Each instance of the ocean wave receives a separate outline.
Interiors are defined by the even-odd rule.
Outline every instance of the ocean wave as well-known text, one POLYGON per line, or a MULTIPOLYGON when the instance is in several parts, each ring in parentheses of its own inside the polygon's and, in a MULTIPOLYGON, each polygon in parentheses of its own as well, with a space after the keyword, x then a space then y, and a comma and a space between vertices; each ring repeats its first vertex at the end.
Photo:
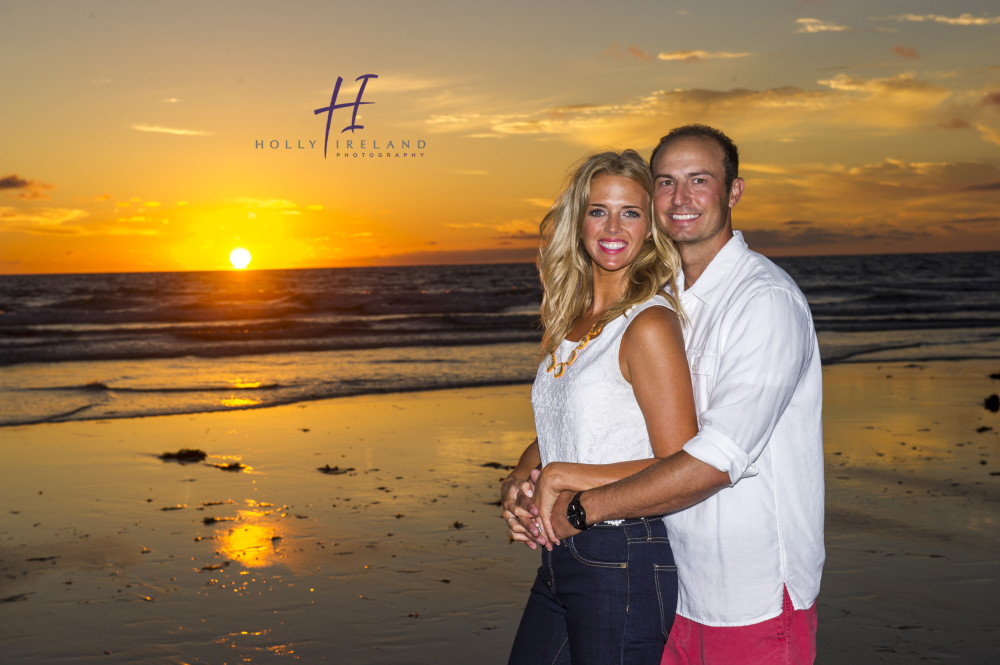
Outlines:
MULTIPOLYGON (((540 288, 533 264, 502 265, 114 275, 0 276, 0 424, 134 416, 253 408, 359 394, 526 382, 532 379, 538 360, 540 288)), ((981 254, 795 258, 776 261, 799 282, 812 308, 824 364, 1000 357, 1000 253, 981 254)))
POLYGON ((27 387, 23 390, 37 392, 74 392, 72 391, 160 394, 185 393, 204 393, 219 392, 230 393, 236 390, 241 392, 270 391, 280 390, 295 387, 276 383, 267 384, 249 383, 222 385, 199 384, 195 383, 186 386, 134 387, 115 385, 113 381, 106 382, 100 381, 90 381, 81 385, 52 385, 37 387, 27 387))

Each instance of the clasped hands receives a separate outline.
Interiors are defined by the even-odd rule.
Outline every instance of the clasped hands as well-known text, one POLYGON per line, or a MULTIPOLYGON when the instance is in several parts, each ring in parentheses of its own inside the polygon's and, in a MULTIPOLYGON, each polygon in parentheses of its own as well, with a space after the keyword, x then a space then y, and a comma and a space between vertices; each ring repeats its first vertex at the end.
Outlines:
POLYGON ((562 464, 553 461, 542 470, 536 469, 532 470, 528 479, 520 479, 508 475, 501 487, 501 501, 504 509, 502 515, 510 529, 511 539, 523 543, 534 551, 539 545, 549 550, 563 539, 579 532, 567 522, 565 516, 567 507, 574 493, 562 475, 562 464))

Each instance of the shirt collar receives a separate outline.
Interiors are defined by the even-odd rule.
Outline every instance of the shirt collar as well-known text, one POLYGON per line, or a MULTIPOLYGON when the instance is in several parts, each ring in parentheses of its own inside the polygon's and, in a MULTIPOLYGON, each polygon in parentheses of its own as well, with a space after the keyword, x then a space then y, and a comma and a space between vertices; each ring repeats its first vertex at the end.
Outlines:
POLYGON ((738 259, 739 255, 749 248, 741 232, 737 230, 733 232, 733 236, 713 258, 694 284, 689 289, 685 287, 683 270, 678 276, 678 289, 681 293, 683 301, 695 298, 703 302, 709 302, 717 289, 738 259))

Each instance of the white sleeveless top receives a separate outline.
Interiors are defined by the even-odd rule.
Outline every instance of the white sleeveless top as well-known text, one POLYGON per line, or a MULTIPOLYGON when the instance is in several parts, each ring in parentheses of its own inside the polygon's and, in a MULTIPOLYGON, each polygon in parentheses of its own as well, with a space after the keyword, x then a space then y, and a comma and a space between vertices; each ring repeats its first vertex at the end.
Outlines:
MULTIPOLYGON (((552 356, 546 356, 539 366, 531 393, 542 466, 554 461, 599 464, 650 458, 653 454, 643 416, 630 385, 622 375, 619 360, 619 351, 622 337, 630 322, 641 312, 652 306, 671 307, 663 295, 657 295, 607 323, 599 336, 593 338, 559 378, 547 370, 552 356)), ((566 361, 579 343, 565 339, 555 351, 557 362, 566 361)))

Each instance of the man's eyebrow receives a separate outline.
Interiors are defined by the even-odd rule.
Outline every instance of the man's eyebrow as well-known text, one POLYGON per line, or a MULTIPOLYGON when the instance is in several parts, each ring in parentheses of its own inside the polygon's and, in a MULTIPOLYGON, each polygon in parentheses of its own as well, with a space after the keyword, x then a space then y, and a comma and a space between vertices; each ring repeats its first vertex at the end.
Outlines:
MULTIPOLYGON (((706 170, 698 171, 691 172, 684 174, 687 177, 714 176, 713 172, 706 170)), ((666 173, 659 173, 654 175, 654 180, 662 178, 674 178, 674 176, 670 174, 666 173)))

